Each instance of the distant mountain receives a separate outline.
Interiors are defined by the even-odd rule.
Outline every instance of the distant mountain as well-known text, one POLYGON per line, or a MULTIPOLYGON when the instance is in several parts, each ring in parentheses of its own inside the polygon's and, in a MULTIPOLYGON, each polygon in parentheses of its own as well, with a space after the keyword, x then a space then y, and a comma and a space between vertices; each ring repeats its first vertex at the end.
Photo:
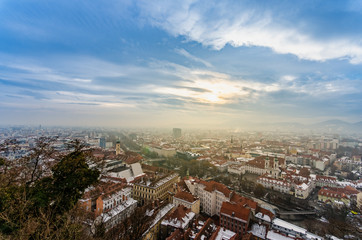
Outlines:
POLYGON ((332 133, 362 133, 362 122, 354 123, 348 123, 348 122, 336 119, 332 119, 334 120, 329 120, 314 124, 310 125, 309 127, 315 130, 332 133))
POLYGON ((349 125, 350 123, 340 120, 336 119, 331 119, 333 120, 329 120, 318 123, 316 124, 323 125, 349 125))

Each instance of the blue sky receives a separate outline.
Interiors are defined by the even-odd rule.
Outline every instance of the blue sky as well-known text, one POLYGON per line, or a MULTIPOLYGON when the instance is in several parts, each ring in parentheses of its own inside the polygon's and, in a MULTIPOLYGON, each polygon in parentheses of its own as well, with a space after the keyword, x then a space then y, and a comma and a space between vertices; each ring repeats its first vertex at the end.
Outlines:
POLYGON ((250 123, 277 122, 289 122, 312 123, 330 119, 337 119, 353 122, 362 120, 362 1, 161 1, 142 1, 112 0, 107 1, 65 0, 61 1, 43 0, 0 0, 0 124, 25 124, 134 127, 243 127, 250 123))

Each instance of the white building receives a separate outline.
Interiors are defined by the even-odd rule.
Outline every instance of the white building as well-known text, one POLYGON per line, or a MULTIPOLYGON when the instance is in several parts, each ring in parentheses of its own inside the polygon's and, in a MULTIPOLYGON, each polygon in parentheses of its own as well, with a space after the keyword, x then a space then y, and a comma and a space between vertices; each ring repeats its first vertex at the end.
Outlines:
POLYGON ((303 199, 306 199, 313 190, 314 189, 314 185, 310 180, 309 182, 300 184, 299 185, 295 185, 295 197, 303 199))
POLYGON ((264 176, 257 178, 257 183, 258 183, 262 185, 266 188, 267 188, 284 193, 290 194, 292 186, 293 186, 291 183, 285 180, 279 179, 275 179, 270 177, 264 176))
POLYGON ((326 167, 329 163, 330 161, 329 157, 326 156, 321 159, 315 161, 315 167, 320 170, 323 171, 324 171, 326 167))
POLYGON ((208 182, 201 180, 197 180, 194 179, 190 180, 184 180, 189 189, 189 191, 200 199, 200 206, 203 212, 211 216, 215 215, 219 215, 222 203, 225 201, 229 201, 231 196, 231 191, 224 185, 220 183, 213 181, 208 182))

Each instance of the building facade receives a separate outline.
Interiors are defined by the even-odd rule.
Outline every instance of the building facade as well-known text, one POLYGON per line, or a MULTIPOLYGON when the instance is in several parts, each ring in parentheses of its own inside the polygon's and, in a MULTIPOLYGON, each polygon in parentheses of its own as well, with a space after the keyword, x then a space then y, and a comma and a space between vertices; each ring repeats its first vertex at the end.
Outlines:
POLYGON ((199 214, 200 210, 200 199, 196 197, 195 197, 190 193, 182 191, 177 193, 176 193, 173 198, 173 204, 176 206, 182 205, 186 207, 192 209, 190 210, 196 214, 199 214))
POLYGON ((220 226, 236 233, 240 236, 242 236, 247 232, 251 216, 251 211, 249 208, 245 208, 241 205, 236 203, 224 202, 220 210, 220 226))
POLYGON ((179 180, 179 175, 176 173, 173 173, 166 175, 163 177, 158 179, 154 179, 142 178, 137 181, 133 184, 132 195, 134 199, 144 201, 153 201, 159 199, 164 200, 168 198, 168 191, 169 191, 173 190, 174 186, 179 180))

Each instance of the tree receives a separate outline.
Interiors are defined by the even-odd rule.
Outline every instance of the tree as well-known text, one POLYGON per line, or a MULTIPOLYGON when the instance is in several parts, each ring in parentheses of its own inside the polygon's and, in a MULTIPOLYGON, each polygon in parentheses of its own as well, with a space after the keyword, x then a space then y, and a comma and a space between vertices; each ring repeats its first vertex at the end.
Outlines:
POLYGON ((265 189, 263 185, 259 184, 257 184, 254 190, 254 195, 258 198, 262 198, 260 197, 264 196, 265 192, 265 189))
POLYGON ((87 187, 97 182, 99 174, 98 169, 90 169, 87 163, 90 160, 88 152, 84 150, 84 145, 76 141, 69 145, 69 150, 65 153, 55 152, 51 147, 51 141, 48 139, 41 139, 38 143, 36 148, 31 151, 28 156, 12 161, 5 159, 1 162, 2 166, 0 173, 0 187, 0 234, 16 239, 80 239, 82 234, 82 226, 81 221, 75 221, 83 214, 77 215, 80 210, 77 210, 76 204, 87 187))

